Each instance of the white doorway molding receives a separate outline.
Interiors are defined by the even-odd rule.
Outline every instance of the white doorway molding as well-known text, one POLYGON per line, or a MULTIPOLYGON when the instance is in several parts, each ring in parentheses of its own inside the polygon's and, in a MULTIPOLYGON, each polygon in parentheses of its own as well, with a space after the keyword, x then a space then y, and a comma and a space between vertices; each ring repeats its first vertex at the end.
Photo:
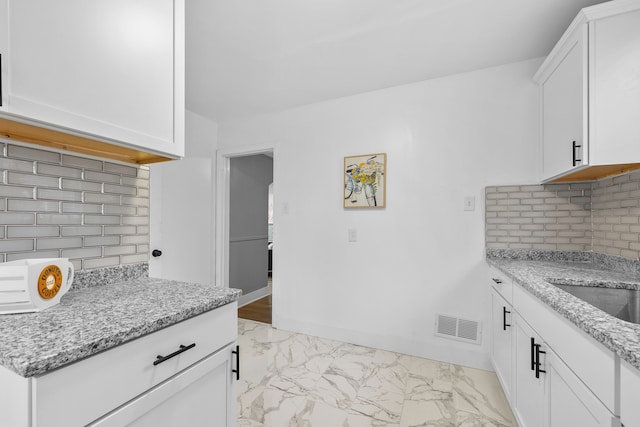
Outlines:
MULTIPOLYGON (((277 144, 266 144, 220 149, 217 151, 216 208, 215 210, 216 214, 215 228, 216 234, 216 280, 215 282, 218 286, 229 287, 229 224, 230 220, 229 216, 230 208, 230 162, 231 158, 263 154, 273 157, 274 183, 275 188, 276 174, 276 158, 277 144)), ((274 225, 274 235, 276 231, 276 227, 274 225)), ((274 254, 274 267, 276 257, 274 254)))

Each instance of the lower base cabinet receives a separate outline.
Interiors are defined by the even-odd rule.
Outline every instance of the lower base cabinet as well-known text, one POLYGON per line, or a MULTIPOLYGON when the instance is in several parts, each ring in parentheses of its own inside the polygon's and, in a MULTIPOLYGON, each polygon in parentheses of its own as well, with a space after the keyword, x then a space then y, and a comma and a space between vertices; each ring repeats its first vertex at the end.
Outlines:
POLYGON ((231 345, 197 363, 176 376, 93 423, 89 424, 90 427, 126 427, 188 426, 192 427, 221 426, 231 427, 236 425, 233 385, 233 380, 228 373, 232 370, 233 359, 231 356, 236 346, 231 345))
POLYGON ((548 427, 554 427, 579 426, 584 427, 613 427, 619 425, 619 420, 610 413, 607 409, 553 351, 547 349, 546 360, 546 380, 548 384, 546 388, 547 393, 546 404, 548 411, 548 427))
MULTIPOLYGON (((506 395, 520 427, 620 427, 620 420, 608 408, 563 359, 545 339, 518 310, 519 298, 514 298, 510 322, 514 330, 511 349, 512 358, 511 381, 508 385, 509 391, 506 395)), ((503 325, 492 325, 494 343, 505 342, 500 333, 503 325)), ((494 366, 500 366, 500 359, 492 355, 494 366)), ((493 316, 491 321, 496 321, 496 309, 492 303, 493 316)), ((527 299, 527 309, 531 309, 531 304, 538 303, 527 299)), ((492 285, 492 300, 496 300, 496 291, 492 285)), ((514 288, 514 295, 523 292, 514 288)), ((572 337, 567 335, 566 340, 571 341, 572 337)), ((626 426, 639 426, 639 423, 626 426)), ((637 393, 633 396, 637 401, 637 393)), ((561 329, 558 324, 555 329, 561 329)), ((587 352, 584 357, 589 357, 587 352)))
POLYGON ((233 302, 201 314, 99 353, 38 376, 26 378, 0 366, 0 427, 16 427, 108 426, 165 427, 236 427, 235 386, 239 357, 236 345, 237 333, 237 303, 233 302))
MULTIPOLYGON (((545 425, 545 378, 543 373, 539 373, 537 379, 535 372, 535 349, 534 344, 539 344, 541 341, 539 337, 527 323, 521 317, 515 316, 515 345, 512 349, 515 353, 514 388, 511 402, 513 411, 521 427, 541 427, 545 425)), ((539 366, 538 369, 545 370, 539 366)))

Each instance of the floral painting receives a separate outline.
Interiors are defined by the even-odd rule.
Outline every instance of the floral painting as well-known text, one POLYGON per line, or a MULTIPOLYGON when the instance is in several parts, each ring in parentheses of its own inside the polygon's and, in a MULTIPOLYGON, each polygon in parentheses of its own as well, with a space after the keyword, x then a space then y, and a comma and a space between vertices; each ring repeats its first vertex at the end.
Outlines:
POLYGON ((363 155, 344 157, 344 208, 384 208, 386 204, 386 153, 379 153, 375 154, 363 155))

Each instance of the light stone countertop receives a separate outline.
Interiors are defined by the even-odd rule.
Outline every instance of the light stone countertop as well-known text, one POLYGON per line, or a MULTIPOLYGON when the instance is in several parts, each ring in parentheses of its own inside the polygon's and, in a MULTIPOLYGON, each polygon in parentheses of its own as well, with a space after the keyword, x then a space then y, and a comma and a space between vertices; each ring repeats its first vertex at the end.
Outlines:
POLYGON ((150 278, 146 277, 148 266, 132 271, 129 266, 83 272, 78 271, 71 290, 63 296, 59 304, 38 313, 0 315, 0 365, 24 377, 36 376, 142 336, 237 300, 241 294, 241 290, 208 286, 198 284, 150 278), (109 277, 124 281, 107 284, 109 277))
POLYGON ((487 263, 496 268, 519 285, 609 349, 636 368, 640 370, 640 325, 618 319, 547 282, 546 279, 554 279, 564 283, 575 284, 586 282, 591 286, 633 289, 640 289, 640 262, 593 253, 487 249, 487 263))

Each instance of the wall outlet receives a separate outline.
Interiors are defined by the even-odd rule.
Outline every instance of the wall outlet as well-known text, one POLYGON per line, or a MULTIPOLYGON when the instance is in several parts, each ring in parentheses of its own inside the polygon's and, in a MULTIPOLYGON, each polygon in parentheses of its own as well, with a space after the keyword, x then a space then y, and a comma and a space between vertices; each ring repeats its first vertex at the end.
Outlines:
POLYGON ((348 231, 348 242, 357 242, 357 229, 353 228, 349 228, 348 231))

